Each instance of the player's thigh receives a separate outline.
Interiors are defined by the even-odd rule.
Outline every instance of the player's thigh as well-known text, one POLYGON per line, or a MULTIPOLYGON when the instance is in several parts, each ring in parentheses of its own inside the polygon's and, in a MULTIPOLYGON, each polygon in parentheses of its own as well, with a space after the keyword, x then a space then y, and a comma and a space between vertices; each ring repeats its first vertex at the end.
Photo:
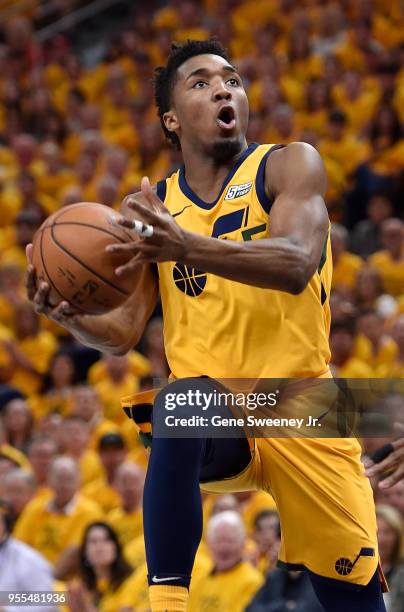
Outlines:
POLYGON ((356 439, 307 439, 297 438, 289 439, 258 439, 258 449, 262 466, 263 488, 272 493, 279 511, 282 531, 282 543, 279 558, 285 563, 305 566, 317 574, 358 584, 367 584, 375 572, 378 560, 375 513, 372 491, 360 459, 360 446, 356 439))

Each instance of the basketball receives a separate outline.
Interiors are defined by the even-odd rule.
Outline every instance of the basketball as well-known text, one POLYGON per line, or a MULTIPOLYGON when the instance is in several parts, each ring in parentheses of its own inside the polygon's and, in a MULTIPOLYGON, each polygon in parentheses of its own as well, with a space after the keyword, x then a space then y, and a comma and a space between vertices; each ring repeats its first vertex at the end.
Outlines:
POLYGON ((136 274, 127 275, 123 278, 118 277, 115 272, 116 268, 130 260, 133 254, 129 253, 107 253, 105 249, 108 245, 136 241, 136 235, 116 223, 114 210, 102 204, 83 202, 64 207, 48 217, 36 233, 33 242, 33 264, 36 270, 37 282, 44 281, 50 285, 49 302, 52 306, 64 300, 68 301, 81 314, 100 314, 108 312, 121 305, 131 295, 136 283, 136 274))

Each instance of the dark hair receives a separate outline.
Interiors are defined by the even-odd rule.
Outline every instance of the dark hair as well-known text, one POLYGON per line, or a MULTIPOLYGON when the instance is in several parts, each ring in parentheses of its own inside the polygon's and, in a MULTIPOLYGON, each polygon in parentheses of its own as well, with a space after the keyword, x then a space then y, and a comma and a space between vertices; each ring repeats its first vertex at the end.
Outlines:
POLYGON ((280 523, 279 519, 279 515, 277 511, 275 510, 271 510, 267 509, 261 511, 255 516, 254 521, 254 525, 255 529, 259 529, 261 521, 267 518, 272 517, 276 518, 277 520, 276 530, 277 536, 279 539, 281 536, 280 523))
POLYGON ((86 556, 86 550, 87 542, 90 531, 94 528, 103 528, 107 533, 108 539, 114 543, 116 551, 116 555, 115 559, 112 563, 110 569, 111 580, 110 587, 114 592, 132 572, 133 568, 127 561, 123 555, 122 548, 116 533, 110 525, 102 521, 97 521, 88 525, 83 536, 79 551, 79 572, 85 585, 93 593, 98 602, 101 594, 97 590, 95 571, 86 556))
POLYGON ((170 109, 172 90, 176 80, 176 73, 178 68, 187 60, 195 56, 203 54, 212 54, 217 55, 229 61, 228 55, 225 49, 220 42, 214 39, 210 39, 205 41, 193 40, 189 40, 183 44, 172 43, 170 55, 169 55, 165 66, 157 67, 154 74, 154 95, 158 113, 163 131, 166 137, 177 149, 181 149, 178 137, 174 132, 170 132, 166 127, 163 120, 163 115, 170 109))
POLYGON ((328 118, 329 122, 340 125, 346 125, 347 121, 347 118, 345 113, 337 109, 333 110, 329 114, 328 118))

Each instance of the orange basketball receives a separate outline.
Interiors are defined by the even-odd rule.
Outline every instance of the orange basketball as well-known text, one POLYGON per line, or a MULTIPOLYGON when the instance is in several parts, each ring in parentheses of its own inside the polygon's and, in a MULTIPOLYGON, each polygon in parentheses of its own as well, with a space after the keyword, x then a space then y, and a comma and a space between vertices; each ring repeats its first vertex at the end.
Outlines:
POLYGON ((117 224, 114 218, 115 211, 109 207, 96 203, 83 202, 64 207, 46 219, 35 235, 33 243, 33 261, 38 281, 45 280, 50 286, 49 303, 55 305, 64 299, 74 306, 79 312, 89 314, 103 314, 121 305, 131 295, 136 283, 136 273, 118 277, 115 273, 115 269, 129 260, 134 255, 129 253, 107 253, 105 249, 108 245, 125 243, 136 240, 137 235, 117 224))

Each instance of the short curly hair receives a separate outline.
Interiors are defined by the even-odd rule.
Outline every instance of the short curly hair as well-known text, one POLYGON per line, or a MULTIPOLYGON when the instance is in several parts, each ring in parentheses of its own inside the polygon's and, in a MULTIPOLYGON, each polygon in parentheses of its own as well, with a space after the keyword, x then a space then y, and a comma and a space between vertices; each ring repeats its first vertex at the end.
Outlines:
POLYGON ((220 42, 215 39, 203 40, 189 40, 183 44, 172 43, 171 47, 171 51, 165 66, 156 67, 154 77, 154 91, 155 101, 163 131, 166 137, 177 149, 181 148, 177 133, 168 131, 163 120, 163 116, 170 108, 172 100, 171 98, 173 87, 175 83, 177 69, 187 60, 195 56, 203 54, 212 54, 217 55, 229 61, 227 52, 220 42))

